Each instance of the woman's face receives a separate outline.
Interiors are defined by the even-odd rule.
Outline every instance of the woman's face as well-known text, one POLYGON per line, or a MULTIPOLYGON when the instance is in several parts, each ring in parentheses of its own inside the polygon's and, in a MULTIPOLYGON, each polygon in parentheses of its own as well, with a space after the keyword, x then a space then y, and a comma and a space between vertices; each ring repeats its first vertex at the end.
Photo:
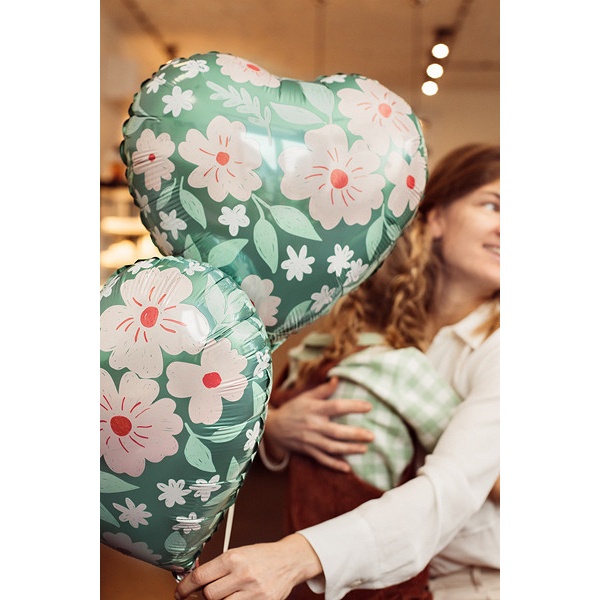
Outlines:
POLYGON ((500 180, 483 186, 443 207, 434 208, 429 212, 427 221, 434 239, 440 239, 442 260, 445 266, 445 276, 451 278, 453 283, 468 285, 479 293, 485 296, 495 293, 500 287, 500 180))

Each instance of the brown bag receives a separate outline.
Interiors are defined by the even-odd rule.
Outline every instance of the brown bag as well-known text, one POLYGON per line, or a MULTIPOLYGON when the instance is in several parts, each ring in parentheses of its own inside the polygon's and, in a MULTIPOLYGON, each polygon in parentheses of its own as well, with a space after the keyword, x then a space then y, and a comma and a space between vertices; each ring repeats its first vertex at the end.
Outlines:
MULTIPOLYGON (((344 473, 325 467, 310 457, 299 453, 292 453, 288 469, 287 478, 285 517, 285 529, 288 534, 314 525, 352 510, 367 501, 381 496, 384 492, 360 479, 352 473, 344 473)), ((343 600, 434 600, 428 587, 429 565, 424 570, 408 581, 379 590, 363 589, 350 591, 343 600)), ((327 380, 326 373, 334 364, 324 366, 320 374, 321 381, 315 380, 305 387, 282 390, 275 385, 270 402, 276 408, 299 393, 327 380)), ((324 598, 324 594, 314 594, 304 582, 293 589, 289 600, 312 600, 324 598)), ((399 485, 414 477, 414 464, 410 464, 404 472, 399 485)), ((283 381, 285 377, 284 373, 277 383, 283 381)))

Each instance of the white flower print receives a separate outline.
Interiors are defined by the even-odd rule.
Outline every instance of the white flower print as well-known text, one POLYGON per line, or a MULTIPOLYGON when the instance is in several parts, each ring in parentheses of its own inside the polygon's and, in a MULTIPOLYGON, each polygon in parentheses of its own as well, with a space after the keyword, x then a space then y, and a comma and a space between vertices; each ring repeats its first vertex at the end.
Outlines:
POLYGON ((347 88, 336 92, 341 100, 338 107, 341 113, 350 118, 348 129, 365 140, 373 151, 380 155, 384 154, 388 151, 390 140, 401 150, 407 145, 414 150, 414 139, 419 140, 419 135, 415 125, 408 115, 412 112, 410 106, 401 98, 376 81, 368 79, 357 79, 357 83, 361 90, 347 88))
POLYGON ((172 396, 179 398, 190 398, 189 409, 190 418, 194 423, 215 424, 220 418, 223 411, 222 399, 232 402, 238 401, 242 396, 248 382, 245 376, 241 374, 247 364, 247 359, 231 347, 231 342, 227 339, 222 339, 217 342, 213 340, 207 344, 203 351, 199 365, 180 362, 174 362, 169 365, 166 372, 168 378, 167 389, 172 396))
POLYGON ((178 147, 179 153, 184 159, 198 166, 189 174, 188 183, 193 188, 206 188, 210 197, 217 202, 222 202, 228 194, 241 201, 247 201, 253 191, 261 187, 262 181, 254 171, 263 163, 258 143, 254 140, 247 138, 245 126, 239 121, 231 122, 220 114, 212 120, 207 128, 206 137, 197 129, 190 129, 187 133, 185 141, 180 143, 178 147))
POLYGON ((139 190, 134 190, 134 192, 136 200, 136 205, 140 207, 141 207, 142 211, 149 213, 149 205, 148 207, 149 200, 147 195, 142 195, 137 191, 139 190))
POLYGON ((188 266, 182 270, 188 275, 191 276, 196 272, 202 272, 206 270, 206 267, 199 263, 200 262, 190 260, 188 266))
POLYGON ((309 265, 315 262, 315 257, 307 257, 307 246, 303 245, 298 255, 291 246, 287 245, 287 251, 289 258, 281 263, 282 268, 287 271, 286 276, 288 281, 295 277, 298 281, 302 281, 304 274, 308 274, 312 273, 312 269, 309 265))
POLYGON ((215 63, 221 66, 221 73, 230 77, 234 82, 241 83, 249 82, 256 86, 263 86, 275 88, 280 86, 280 81, 279 79, 257 65, 242 58, 220 53, 215 63))
POLYGON ((240 227, 245 227, 249 225, 250 221, 248 217, 245 213, 245 206, 241 205, 237 205, 232 210, 225 206, 222 209, 222 214, 218 217, 218 222, 229 227, 229 232, 232 237, 237 236, 240 227))
POLYGON ((400 217, 408 205, 413 212, 416 209, 422 196, 425 187, 426 179, 426 160, 419 153, 413 156, 409 165, 401 154, 394 152, 389 156, 385 171, 386 177, 395 185, 388 199, 388 206, 395 217, 400 217))
POLYGON ((244 446, 243 450, 247 451, 253 448, 258 441, 261 431, 259 422, 256 422, 254 428, 246 431, 247 440, 244 446))
POLYGON ((188 489, 183 489, 185 485, 185 480, 181 479, 177 481, 173 479, 169 479, 168 484, 161 483, 157 483, 157 487, 163 492, 158 496, 158 500, 164 500, 166 507, 170 508, 177 504, 181 505, 185 504, 184 496, 188 495, 192 491, 188 489))
POLYGON ((330 264, 327 270, 328 274, 334 272, 338 278, 341 274, 342 270, 350 267, 350 260, 355 252, 351 250, 347 244, 343 249, 340 244, 335 244, 334 249, 334 255, 328 257, 327 260, 330 264))
POLYGON ((151 268, 153 266, 154 262, 155 261, 149 260, 140 260, 142 261, 138 261, 128 269, 128 271, 135 275, 143 269, 151 268))
POLYGON ((115 276, 111 276, 105 283, 101 289, 100 298, 106 297, 110 296, 117 281, 119 277, 115 276))
POLYGON ((177 355, 183 352, 196 355, 204 345, 210 328, 206 318, 197 307, 182 302, 192 294, 193 286, 190 280, 176 268, 161 270, 154 268, 140 272, 134 279, 125 281, 121 287, 121 295, 125 304, 109 306, 100 316, 100 350, 112 352, 108 363, 116 370, 126 368, 144 377, 159 377, 163 370, 163 351, 171 355, 177 355))
POLYGON ((174 249, 172 244, 168 241, 168 237, 166 232, 161 231, 157 226, 154 226, 150 233, 155 245, 159 248, 160 252, 165 256, 172 255, 174 249))
POLYGON ((254 377, 258 378, 262 377, 265 370, 269 369, 271 362, 271 357, 270 352, 266 350, 263 352, 257 351, 256 356, 258 363, 255 368, 253 375, 254 377))
POLYGON ((174 239, 178 239, 178 231, 184 231, 187 227, 186 222, 181 219, 177 218, 176 214, 176 210, 172 210, 168 215, 162 211, 159 212, 159 216, 161 220, 160 225, 162 229, 170 232, 174 239))
POLYGON ((159 191, 161 188, 162 179, 169 180, 175 167, 172 161, 168 159, 175 150, 175 145, 171 140, 169 133, 161 133, 157 138, 151 129, 144 129, 136 143, 136 150, 131 154, 132 166, 134 174, 144 174, 144 180, 146 188, 159 191))
POLYGON ((110 469, 116 473, 126 473, 133 477, 140 476, 144 470, 146 461, 157 463, 167 456, 171 456, 177 453, 179 446, 174 436, 181 432, 183 425, 182 419, 174 412, 176 407, 175 402, 168 398, 155 401, 159 391, 159 384, 153 380, 141 379, 134 373, 127 371, 121 379, 118 392, 109 372, 101 368, 100 407, 101 411, 100 426, 101 455, 110 469))
POLYGON ((355 261, 351 261, 350 268, 347 274, 346 280, 344 284, 345 285, 352 283, 356 283, 360 278, 362 274, 366 271, 369 266, 368 264, 363 264, 360 258, 355 261))
POLYGON ((190 111, 193 107, 192 97, 193 99, 193 90, 188 90, 184 91, 178 86, 174 86, 171 95, 164 95, 161 99, 165 102, 165 106, 163 110, 163 115, 172 112, 174 117, 178 117, 182 110, 190 111))
POLYGON ((182 64, 178 65, 181 70, 187 73, 189 78, 193 78, 197 76, 200 72, 208 72, 210 69, 207 64, 206 60, 199 59, 195 60, 188 60, 182 64))
POLYGON ((315 301, 311 308, 312 312, 319 312, 323 307, 332 302, 335 291, 334 289, 330 289, 328 285, 323 285, 320 292, 313 293, 310 298, 315 301))
POLYGON ((301 200, 310 197, 309 214, 328 230, 334 228, 342 219, 349 225, 358 224, 365 225, 371 219, 371 210, 380 207, 383 201, 383 189, 386 179, 378 173, 373 173, 380 165, 380 158, 370 150, 364 140, 358 140, 348 150, 348 140, 343 129, 337 125, 327 125, 322 128, 308 131, 305 135, 305 146, 295 146, 285 149, 280 155, 278 161, 284 172, 280 187, 283 194, 291 200, 301 200))
POLYGON ((194 497, 200 497, 203 502, 206 502, 210 497, 213 492, 219 490, 222 484, 218 483, 220 478, 219 475, 215 475, 208 481, 201 479, 197 479, 195 484, 190 485, 190 491, 194 491, 194 497))
POLYGON ((146 89, 146 94, 152 93, 156 93, 159 89, 160 86, 166 83, 165 73, 158 73, 153 76, 148 83, 146 89))
POLYGON ((192 531, 201 529, 201 523, 206 519, 203 517, 197 517, 196 513, 191 512, 188 517, 180 516, 176 517, 177 524, 173 526, 173 530, 182 529, 185 534, 188 534, 192 531))
POLYGON ((111 547, 126 555, 134 557, 149 563, 156 564, 163 556, 156 554, 152 551, 145 542, 133 542, 131 538, 124 533, 119 533, 115 534, 106 531, 103 535, 105 542, 111 547))
POLYGON ((342 74, 335 74, 333 75, 332 75, 320 78, 319 81, 321 83, 344 83, 346 79, 346 75, 342 74))
POLYGON ((141 504, 137 506, 128 497, 125 500, 127 506, 125 507, 113 502, 113 506, 122 513, 119 517, 119 520, 123 522, 128 522, 132 527, 137 529, 139 525, 148 525, 147 517, 152 517, 151 513, 146 511, 146 504, 141 504))
POLYGON ((248 275, 242 281, 240 287, 248 296, 255 307, 259 317, 266 326, 272 326, 277 324, 277 319, 274 315, 278 312, 277 308, 281 302, 281 298, 271 295, 274 288, 274 282, 268 279, 262 279, 256 275, 248 275))

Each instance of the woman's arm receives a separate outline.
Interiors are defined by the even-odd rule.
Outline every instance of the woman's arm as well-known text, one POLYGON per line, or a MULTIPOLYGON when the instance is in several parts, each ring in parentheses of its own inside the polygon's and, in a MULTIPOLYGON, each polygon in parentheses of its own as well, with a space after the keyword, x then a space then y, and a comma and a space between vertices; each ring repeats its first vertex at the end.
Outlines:
POLYGON ((470 518, 484 503, 499 474, 499 340, 497 336, 479 349, 471 393, 460 405, 434 450, 414 479, 347 513, 271 544, 261 544, 235 549, 205 564, 181 582, 177 589, 181 598, 211 581, 210 600, 221 600, 237 590, 236 600, 283 600, 294 585, 307 579, 314 592, 325 592, 326 600, 339 600, 354 588, 378 589, 408 580, 419 572, 447 545, 470 518), (269 585, 273 585, 273 596, 263 593, 269 585), (227 586, 220 587, 220 578, 227 579, 227 586), (239 560, 232 561, 230 552, 235 552, 239 560), (277 583, 272 581, 271 572, 276 574, 277 583))
POLYGON ((322 569, 319 559, 310 545, 302 535, 292 534, 276 542, 259 544, 232 549, 209 562, 201 565, 179 583, 174 594, 175 600, 182 600, 201 589, 204 597, 213 600, 220 600, 234 597, 239 599, 282 600, 288 596, 294 586, 321 573, 322 569))

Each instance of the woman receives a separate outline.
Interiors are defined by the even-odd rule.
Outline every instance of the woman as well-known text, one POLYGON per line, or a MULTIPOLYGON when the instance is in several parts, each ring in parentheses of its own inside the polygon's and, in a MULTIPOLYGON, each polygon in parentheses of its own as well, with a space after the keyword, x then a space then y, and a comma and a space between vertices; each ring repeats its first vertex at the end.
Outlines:
MULTIPOLYGON (((325 593, 326 600, 338 600, 354 589, 384 588, 413 578, 431 561, 432 588, 436 600, 454 597, 445 589, 464 584, 457 598, 472 597, 497 597, 499 576, 499 507, 487 499, 499 474, 499 338, 500 238, 499 148, 473 145, 456 150, 440 162, 427 185, 419 217, 398 244, 417 249, 417 265, 396 287, 397 303, 415 304, 396 329, 411 337, 400 343, 422 349, 443 378, 452 385, 462 400, 436 446, 410 481, 340 516, 284 537, 278 542, 234 549, 197 569, 179 584, 175 596, 181 598, 204 586, 204 594, 212 599, 285 598, 296 584, 307 580, 312 590, 325 593)), ((325 415, 313 429, 319 436, 304 436, 291 429, 293 403, 318 401, 318 394, 304 394, 268 414, 266 435, 271 450, 291 449, 310 454, 313 447, 324 453, 338 452, 331 444, 348 444, 329 428, 325 415)))

